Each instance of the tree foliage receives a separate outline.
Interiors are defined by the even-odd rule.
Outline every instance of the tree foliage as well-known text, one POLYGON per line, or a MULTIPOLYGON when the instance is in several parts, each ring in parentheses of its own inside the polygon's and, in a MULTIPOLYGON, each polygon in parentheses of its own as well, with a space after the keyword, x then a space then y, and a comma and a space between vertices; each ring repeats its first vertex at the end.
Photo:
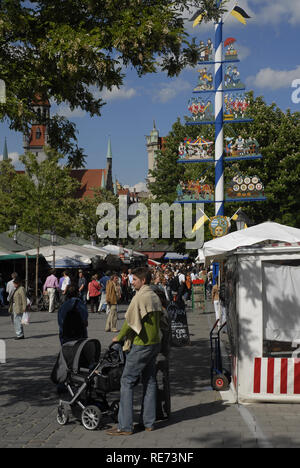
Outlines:
POLYGON ((33 154, 29 153, 21 158, 25 168, 25 173, 15 172, 10 163, 8 162, 1 163, 0 172, 2 180, 0 195, 0 205, 8 208, 5 212, 5 216, 0 218, 2 231, 8 229, 10 225, 17 225, 19 229, 31 233, 40 234, 47 230, 55 229, 58 235, 62 235, 69 234, 72 230, 74 219, 74 210, 75 206, 74 193, 78 186, 78 182, 70 176, 68 168, 59 166, 61 156, 52 150, 47 150, 47 159, 41 163, 37 162, 37 157, 33 154))
MULTIPOLYGON (((117 214, 118 212, 118 197, 114 195, 110 192, 105 189, 94 189, 94 193, 92 198, 86 197, 77 201, 77 214, 74 220, 73 231, 78 235, 86 239, 90 239, 92 237, 97 238, 96 229, 99 217, 96 213, 97 208, 100 203, 111 203, 116 209, 117 214)), ((110 241, 114 242, 115 238, 110 241)))
MULTIPOLYGON (((222 10, 218 9, 214 0, 172 0, 37 0, 33 1, 11 0, 0 0, 0 76, 7 84, 7 103, 0 108, 0 119, 7 119, 12 129, 24 132, 35 117, 32 108, 32 102, 37 94, 43 98, 51 99, 58 104, 65 102, 73 109, 79 107, 92 116, 101 115, 101 108, 104 104, 99 93, 105 88, 111 90, 113 86, 121 87, 125 75, 124 71, 126 67, 133 67, 140 76, 163 69, 170 77, 176 75, 188 64, 195 65, 200 55, 194 40, 189 40, 184 27, 184 21, 197 9, 205 12, 204 21, 216 19, 222 10)), ((77 166, 84 161, 83 150, 77 147, 75 133, 61 121, 56 121, 50 128, 50 139, 53 148, 65 155, 63 143, 56 136, 58 131, 74 140, 68 154, 70 164, 77 166)))

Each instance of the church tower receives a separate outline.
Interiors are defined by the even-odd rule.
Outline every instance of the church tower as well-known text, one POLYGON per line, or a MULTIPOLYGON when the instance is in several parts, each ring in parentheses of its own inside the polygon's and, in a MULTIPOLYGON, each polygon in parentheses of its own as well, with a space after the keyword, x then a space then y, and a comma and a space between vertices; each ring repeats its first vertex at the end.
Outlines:
POLYGON ((148 159, 148 172, 147 181, 151 183, 155 181, 155 178, 152 176, 150 176, 150 170, 154 170, 155 168, 155 164, 156 152, 161 149, 161 138, 159 137, 159 133, 157 129, 156 128, 156 124, 154 120, 153 125, 153 129, 150 134, 150 136, 146 136, 147 145, 148 159))
POLYGON ((24 136, 24 148, 25 152, 30 152, 36 155, 38 159, 38 163, 44 161, 47 157, 43 148, 48 145, 48 123, 50 116, 50 102, 46 99, 42 99, 38 94, 32 104, 33 109, 36 114, 36 118, 31 127, 29 135, 24 136))
POLYGON ((110 191, 110 192, 114 193, 114 189, 112 173, 112 153, 111 144, 111 140, 109 137, 107 155, 106 178, 106 190, 110 191))

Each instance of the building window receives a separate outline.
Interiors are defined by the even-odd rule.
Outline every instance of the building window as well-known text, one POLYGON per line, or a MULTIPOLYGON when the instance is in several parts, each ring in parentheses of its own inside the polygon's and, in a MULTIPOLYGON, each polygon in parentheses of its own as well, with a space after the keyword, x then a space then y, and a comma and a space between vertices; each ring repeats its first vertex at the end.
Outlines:
POLYGON ((38 127, 36 131, 36 139, 39 140, 41 138, 42 134, 40 128, 38 127))

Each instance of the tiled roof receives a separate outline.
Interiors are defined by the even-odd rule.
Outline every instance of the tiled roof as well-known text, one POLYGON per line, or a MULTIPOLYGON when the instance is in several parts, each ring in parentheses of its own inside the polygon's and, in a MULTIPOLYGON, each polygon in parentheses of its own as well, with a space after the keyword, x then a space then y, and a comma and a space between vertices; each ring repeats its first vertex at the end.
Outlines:
POLYGON ((93 188, 97 188, 100 189, 102 184, 103 172, 106 177, 106 169, 81 169, 77 170, 71 170, 71 176, 78 180, 81 184, 80 188, 77 191, 75 198, 93 197, 93 188))

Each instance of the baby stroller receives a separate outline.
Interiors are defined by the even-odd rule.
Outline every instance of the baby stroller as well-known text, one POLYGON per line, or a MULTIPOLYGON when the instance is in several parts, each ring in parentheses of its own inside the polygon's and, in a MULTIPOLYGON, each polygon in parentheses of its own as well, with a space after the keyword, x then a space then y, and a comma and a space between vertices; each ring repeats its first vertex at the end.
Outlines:
POLYGON ((114 392, 120 390, 120 382, 125 362, 122 346, 118 343, 113 343, 101 359, 101 345, 99 341, 94 339, 84 339, 82 340, 69 342, 63 345, 51 375, 52 382, 64 387, 71 397, 71 401, 60 400, 57 413, 57 422, 61 425, 66 425, 69 421, 71 415, 76 419, 80 420, 86 429, 92 431, 96 430, 103 422, 104 417, 111 417, 116 423, 119 409, 119 400, 114 400, 110 405, 107 400, 107 393, 114 392))

